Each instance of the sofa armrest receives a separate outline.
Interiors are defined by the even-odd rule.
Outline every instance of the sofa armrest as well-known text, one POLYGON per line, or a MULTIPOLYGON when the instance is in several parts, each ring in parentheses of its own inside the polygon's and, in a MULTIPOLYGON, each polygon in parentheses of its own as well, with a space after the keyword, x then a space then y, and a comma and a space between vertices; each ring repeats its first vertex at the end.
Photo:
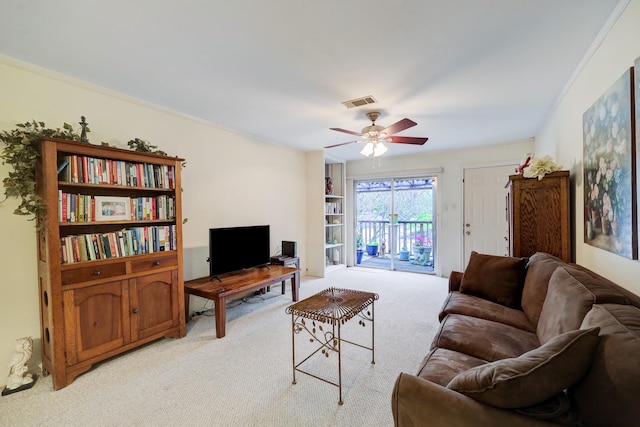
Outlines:
POLYGON ((395 427, 434 426, 467 426, 482 427, 509 426, 513 427, 526 426, 549 426, 556 425, 535 418, 517 414, 513 411, 498 408, 478 402, 471 398, 447 388, 407 373, 401 373, 396 380, 392 396, 392 408, 395 427))
POLYGON ((449 277, 449 292, 458 291, 460 290, 461 280, 462 282, 463 273, 461 272, 456 271, 452 271, 449 277))

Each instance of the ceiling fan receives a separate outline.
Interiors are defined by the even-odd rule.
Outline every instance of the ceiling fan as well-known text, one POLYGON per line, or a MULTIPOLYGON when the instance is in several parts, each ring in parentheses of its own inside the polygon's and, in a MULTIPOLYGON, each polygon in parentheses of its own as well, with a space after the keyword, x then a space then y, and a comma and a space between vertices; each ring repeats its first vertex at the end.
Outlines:
POLYGON ((366 114, 373 124, 369 126, 364 127, 360 133, 340 128, 329 128, 332 130, 349 134, 361 137, 363 139, 327 146, 323 148, 331 148, 353 143, 362 142, 367 143, 360 153, 368 157, 372 156, 376 157, 382 155, 387 151, 387 147, 383 143, 385 142, 390 143, 405 144, 422 145, 429 140, 425 137, 394 136, 394 134, 400 132, 418 124, 407 117, 385 128, 374 123, 379 117, 381 113, 373 111, 366 114))

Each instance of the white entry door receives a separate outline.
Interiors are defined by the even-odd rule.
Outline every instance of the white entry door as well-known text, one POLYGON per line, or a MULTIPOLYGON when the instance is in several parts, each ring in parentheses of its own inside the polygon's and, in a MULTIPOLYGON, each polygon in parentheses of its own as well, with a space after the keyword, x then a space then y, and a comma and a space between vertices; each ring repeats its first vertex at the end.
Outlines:
POLYGON ((508 229, 507 206, 507 184, 509 175, 514 174, 516 164, 503 166, 464 169, 464 221, 463 225, 464 241, 464 263, 465 269, 472 250, 479 253, 508 256, 508 229))

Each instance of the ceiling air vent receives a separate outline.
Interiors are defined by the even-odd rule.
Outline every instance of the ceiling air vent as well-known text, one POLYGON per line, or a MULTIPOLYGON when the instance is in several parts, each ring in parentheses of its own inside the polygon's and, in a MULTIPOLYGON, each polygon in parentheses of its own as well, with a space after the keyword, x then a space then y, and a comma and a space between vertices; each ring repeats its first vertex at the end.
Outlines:
POLYGON ((373 96, 367 96, 365 97, 358 98, 351 100, 342 102, 342 104, 346 106, 348 109, 362 106, 375 103, 377 102, 373 96))

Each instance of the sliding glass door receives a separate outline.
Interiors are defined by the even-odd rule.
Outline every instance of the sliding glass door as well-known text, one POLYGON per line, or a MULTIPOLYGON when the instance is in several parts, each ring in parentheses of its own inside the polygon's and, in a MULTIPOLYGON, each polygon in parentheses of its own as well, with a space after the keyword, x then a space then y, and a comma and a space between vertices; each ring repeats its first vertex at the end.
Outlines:
POLYGON ((435 177, 417 177, 415 178, 402 178, 363 180, 355 182, 355 241, 361 243, 361 250, 357 247, 356 257, 360 266, 386 269, 429 273, 433 272, 436 255, 434 250, 435 246, 434 208, 435 200, 435 177))

